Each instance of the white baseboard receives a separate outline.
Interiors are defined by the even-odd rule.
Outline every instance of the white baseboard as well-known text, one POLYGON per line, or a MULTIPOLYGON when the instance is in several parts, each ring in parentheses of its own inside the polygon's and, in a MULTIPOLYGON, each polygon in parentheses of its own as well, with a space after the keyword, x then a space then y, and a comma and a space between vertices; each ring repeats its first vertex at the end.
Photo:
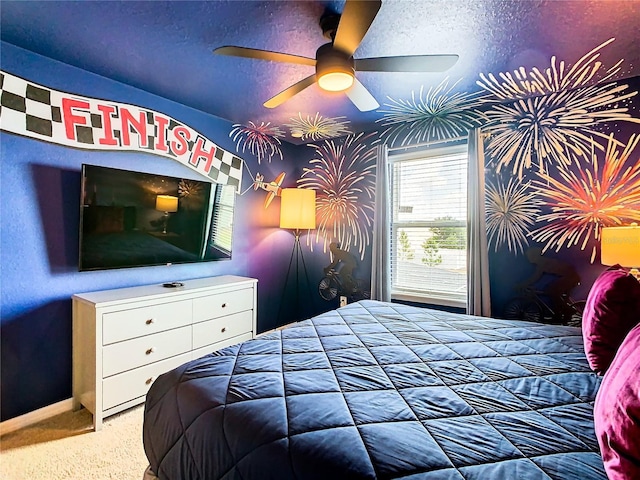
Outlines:
POLYGON ((70 398, 25 414, 5 421, 0 423, 0 436, 34 424, 49 418, 71 410, 73 409, 73 399, 70 398))

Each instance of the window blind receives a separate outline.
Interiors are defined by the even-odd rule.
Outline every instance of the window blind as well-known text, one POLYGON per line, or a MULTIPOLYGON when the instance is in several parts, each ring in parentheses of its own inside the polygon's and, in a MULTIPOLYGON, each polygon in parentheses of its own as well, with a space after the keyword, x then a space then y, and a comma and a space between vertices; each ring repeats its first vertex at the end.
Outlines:
POLYGON ((232 242, 233 209, 235 198, 235 190, 232 188, 224 188, 220 184, 216 188, 210 243, 217 248, 229 253, 231 252, 232 242))

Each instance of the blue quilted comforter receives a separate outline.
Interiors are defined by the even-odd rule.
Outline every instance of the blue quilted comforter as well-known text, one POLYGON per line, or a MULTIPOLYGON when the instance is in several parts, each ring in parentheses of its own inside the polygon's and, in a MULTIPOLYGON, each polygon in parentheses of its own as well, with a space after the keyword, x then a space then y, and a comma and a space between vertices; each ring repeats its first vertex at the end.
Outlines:
POLYGON ((587 366, 579 328, 483 318, 365 300, 216 352, 182 366, 158 378, 148 394, 145 407, 144 447, 152 469, 161 480, 195 479, 351 479, 404 478, 413 480, 494 479, 606 479, 594 432, 592 406, 600 380, 587 366))

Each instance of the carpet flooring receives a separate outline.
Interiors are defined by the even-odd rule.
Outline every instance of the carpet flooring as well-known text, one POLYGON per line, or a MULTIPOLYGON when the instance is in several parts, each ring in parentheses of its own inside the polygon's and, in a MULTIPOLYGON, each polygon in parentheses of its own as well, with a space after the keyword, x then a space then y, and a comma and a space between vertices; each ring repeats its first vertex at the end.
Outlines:
POLYGON ((67 412, 33 425, 0 437, 0 478, 4 480, 60 480, 64 479, 83 480, 141 480, 148 463, 144 453, 142 439, 143 407, 142 405, 104 419, 102 431, 96 432, 92 431, 92 417, 85 409, 75 412, 67 412))

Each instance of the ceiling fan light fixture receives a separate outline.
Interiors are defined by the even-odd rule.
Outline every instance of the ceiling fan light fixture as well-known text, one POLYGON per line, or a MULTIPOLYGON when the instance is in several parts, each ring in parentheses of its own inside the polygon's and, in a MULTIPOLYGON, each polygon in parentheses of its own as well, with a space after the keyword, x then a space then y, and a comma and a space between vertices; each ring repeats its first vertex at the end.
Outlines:
POLYGON ((352 86, 354 82, 354 78, 352 73, 343 71, 330 71, 322 74, 318 79, 318 84, 323 90, 333 92, 340 92, 346 90, 352 86))
POLYGON ((320 46, 316 54, 316 76, 319 87, 326 91, 335 92, 340 92, 349 89, 354 83, 355 72, 354 61, 351 56, 339 50, 335 49, 331 43, 320 46))

